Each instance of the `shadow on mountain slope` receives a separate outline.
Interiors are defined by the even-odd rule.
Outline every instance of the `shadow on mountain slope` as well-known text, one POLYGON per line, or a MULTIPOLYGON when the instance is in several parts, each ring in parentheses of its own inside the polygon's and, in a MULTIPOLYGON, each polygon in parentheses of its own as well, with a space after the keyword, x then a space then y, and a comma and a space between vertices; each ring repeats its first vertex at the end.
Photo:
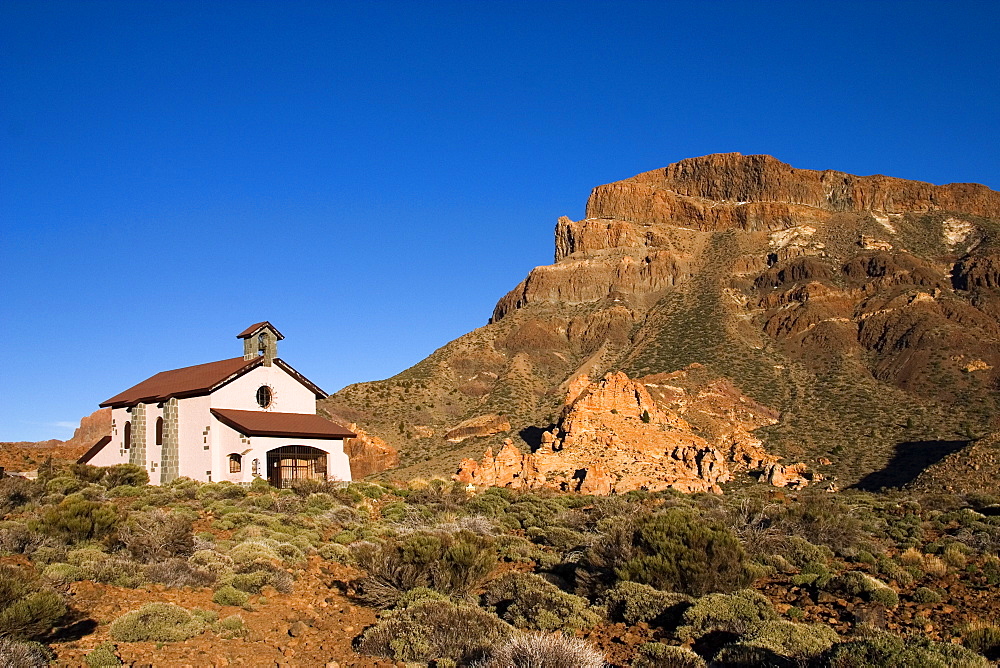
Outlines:
POLYGON ((968 445, 971 441, 961 440, 948 441, 944 440, 933 440, 929 441, 915 441, 901 442, 896 445, 893 457, 883 469, 870 473, 860 480, 854 487, 866 491, 875 491, 889 487, 901 487, 911 482, 926 468, 968 445))

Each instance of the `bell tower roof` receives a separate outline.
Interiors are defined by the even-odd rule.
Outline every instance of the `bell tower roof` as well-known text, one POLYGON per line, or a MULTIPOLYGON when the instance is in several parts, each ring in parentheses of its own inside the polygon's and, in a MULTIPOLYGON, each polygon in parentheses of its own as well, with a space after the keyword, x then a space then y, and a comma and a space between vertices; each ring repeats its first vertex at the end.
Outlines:
POLYGON ((268 321, 263 321, 252 325, 237 335, 237 338, 242 339, 248 339, 256 335, 264 328, 270 329, 276 340, 281 340, 285 337, 268 321))

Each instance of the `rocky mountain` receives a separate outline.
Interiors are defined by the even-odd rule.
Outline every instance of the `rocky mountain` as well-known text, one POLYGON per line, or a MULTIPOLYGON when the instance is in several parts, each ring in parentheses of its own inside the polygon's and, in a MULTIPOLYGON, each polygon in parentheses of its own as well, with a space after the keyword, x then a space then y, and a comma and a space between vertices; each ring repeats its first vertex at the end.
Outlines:
POLYGON ((506 437, 524 454, 542 447, 542 435, 558 426, 571 383, 583 375, 597 380, 611 370, 641 381, 661 408, 670 400, 650 379, 698 365, 704 382, 726 385, 779 417, 753 432, 768 452, 789 461, 829 461, 826 471, 841 485, 871 483, 873 474, 913 452, 932 459, 996 428, 1000 321, 1000 194, 978 184, 936 185, 887 177, 796 169, 769 156, 723 154, 691 159, 593 189, 582 221, 559 218, 555 228, 555 263, 536 268, 498 303, 488 324, 442 347, 417 365, 387 380, 349 386, 324 402, 324 410, 376 434, 401 453, 401 476, 452 474, 463 458, 478 459, 487 446, 498 450, 506 437), (448 440, 455 429, 472 437, 448 440))
POLYGON ((104 408, 82 418, 72 437, 68 441, 54 440, 35 442, 0 442, 0 465, 11 471, 32 470, 51 456, 52 460, 75 461, 104 436, 111 433, 111 408, 104 408))

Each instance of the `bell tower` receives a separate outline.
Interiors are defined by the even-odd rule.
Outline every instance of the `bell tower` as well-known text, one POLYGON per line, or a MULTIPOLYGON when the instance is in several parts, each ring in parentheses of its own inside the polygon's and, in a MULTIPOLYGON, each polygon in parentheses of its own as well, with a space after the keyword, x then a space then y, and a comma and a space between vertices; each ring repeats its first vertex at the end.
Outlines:
POLYGON ((244 341, 244 360, 251 360, 257 357, 263 357, 265 366, 271 366, 277 355, 277 342, 285 337, 272 325, 267 320, 252 325, 236 336, 244 341))

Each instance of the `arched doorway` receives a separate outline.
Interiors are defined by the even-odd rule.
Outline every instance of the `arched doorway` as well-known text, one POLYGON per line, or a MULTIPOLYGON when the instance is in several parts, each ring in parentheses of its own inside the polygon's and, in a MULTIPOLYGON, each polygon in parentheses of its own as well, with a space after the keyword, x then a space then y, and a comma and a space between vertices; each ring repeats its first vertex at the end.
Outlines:
POLYGON ((282 488, 290 487, 293 481, 298 480, 313 479, 326 480, 327 468, 327 453, 317 448, 309 446, 293 445, 270 450, 267 454, 267 473, 270 484, 275 487, 282 488))

